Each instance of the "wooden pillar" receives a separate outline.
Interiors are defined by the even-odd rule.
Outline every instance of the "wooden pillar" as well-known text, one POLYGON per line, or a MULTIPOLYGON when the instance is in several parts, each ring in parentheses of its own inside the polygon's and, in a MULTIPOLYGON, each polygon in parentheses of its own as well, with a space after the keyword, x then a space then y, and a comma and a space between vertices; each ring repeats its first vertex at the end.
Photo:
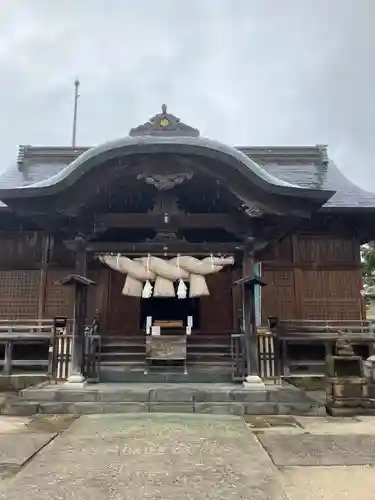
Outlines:
POLYGON ((87 286, 79 286, 76 284, 74 291, 74 319, 73 336, 71 374, 79 375, 83 375, 84 349, 85 319, 86 317, 87 291, 87 286))
POLYGON ((72 340, 71 372, 67 381, 71 383, 84 383, 83 369, 84 357, 85 329, 85 325, 87 309, 87 287, 96 283, 86 278, 87 270, 87 257, 86 242, 84 238, 80 237, 76 237, 69 245, 70 249, 74 250, 76 254, 75 274, 72 274, 57 282, 62 285, 70 286, 74 295, 74 310, 72 340))
MULTIPOLYGON (((256 326, 255 295, 255 286, 249 286, 247 282, 242 283, 243 309, 243 326, 245 337, 245 341, 247 344, 248 358, 247 375, 258 375, 258 354, 257 349, 256 326)), ((250 279, 254 277, 253 265, 254 261, 252 256, 245 253, 243 261, 243 277, 250 279)))
POLYGON ((77 237, 74 241, 75 250, 76 254, 76 261, 75 270, 76 274, 81 276, 86 277, 87 271, 87 258, 86 241, 81 237, 77 237))
POLYGON ((43 319, 45 311, 46 295, 47 277, 48 265, 48 261, 50 249, 50 235, 43 235, 41 260, 40 271, 39 289, 38 296, 38 306, 37 315, 38 319, 43 319))
MULTIPOLYGON (((85 326, 87 311, 87 286, 80 286, 77 282, 75 286, 74 309, 74 320, 72 356, 72 372, 82 374, 84 358, 84 344, 85 326)), ((86 241, 81 237, 75 238, 76 248, 76 263, 75 270, 77 275, 86 278, 87 272, 87 260, 86 241)))
POLYGON ((256 320, 255 288, 256 284, 262 286, 266 283, 258 277, 254 275, 254 240, 250 237, 246 243, 243 256, 242 265, 242 271, 243 277, 236 283, 241 286, 242 294, 243 322, 243 333, 246 355, 247 374, 245 384, 249 386, 258 385, 260 381, 258 363, 258 354, 256 320))
POLYGON ((58 282, 58 284, 71 287, 74 293, 74 315, 72 343, 72 348, 71 371, 67 381, 70 383, 77 384, 82 384, 85 380, 82 372, 83 370, 84 354, 85 332, 86 305, 87 303, 87 289, 89 285, 94 285, 95 283, 87 278, 76 274, 71 274, 58 282))

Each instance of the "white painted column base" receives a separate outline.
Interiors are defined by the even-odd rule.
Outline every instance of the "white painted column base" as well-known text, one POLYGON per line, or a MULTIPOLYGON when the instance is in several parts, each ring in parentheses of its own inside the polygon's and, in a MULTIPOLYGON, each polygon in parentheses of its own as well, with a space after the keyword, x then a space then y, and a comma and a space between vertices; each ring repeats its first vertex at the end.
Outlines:
POLYGON ((257 375, 248 375, 244 381, 243 383, 243 387, 249 390, 266 390, 265 384, 264 383, 262 379, 257 375))
POLYGON ((64 385, 65 388, 70 388, 72 389, 81 388, 85 387, 87 383, 86 380, 82 374, 72 374, 68 377, 67 381, 64 385))

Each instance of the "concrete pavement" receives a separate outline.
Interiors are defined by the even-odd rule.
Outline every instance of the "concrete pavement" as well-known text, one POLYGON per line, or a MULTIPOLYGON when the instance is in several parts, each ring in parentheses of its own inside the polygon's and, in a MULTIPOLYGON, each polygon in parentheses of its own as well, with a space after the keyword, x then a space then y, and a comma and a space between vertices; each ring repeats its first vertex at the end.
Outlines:
POLYGON ((248 422, 239 417, 206 415, 138 414, 134 415, 116 415, 84 416, 79 418, 42 416, 31 418, 0 417, 0 469, 3 477, 0 481, 0 500, 41 499, 60 500, 153 499, 199 499, 294 500, 355 498, 360 495, 362 500, 375 500, 375 418, 340 419, 303 417, 249 417, 248 422))

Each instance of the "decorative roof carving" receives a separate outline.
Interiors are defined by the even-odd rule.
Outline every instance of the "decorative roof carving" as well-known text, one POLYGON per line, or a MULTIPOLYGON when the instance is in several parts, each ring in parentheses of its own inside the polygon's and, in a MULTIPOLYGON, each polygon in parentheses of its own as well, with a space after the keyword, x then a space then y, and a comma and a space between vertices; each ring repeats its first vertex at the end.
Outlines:
POLYGON ((192 173, 178 173, 166 175, 141 173, 137 175, 137 179, 142 179, 148 184, 153 185, 157 189, 161 191, 165 191, 170 190, 186 181, 191 179, 193 175, 192 173))
POLYGON ((167 107, 164 103, 161 109, 161 113, 156 114, 145 123, 137 127, 131 129, 129 133, 130 136, 155 136, 198 137, 200 136, 199 130, 192 127, 181 122, 179 118, 174 115, 167 112, 167 107))

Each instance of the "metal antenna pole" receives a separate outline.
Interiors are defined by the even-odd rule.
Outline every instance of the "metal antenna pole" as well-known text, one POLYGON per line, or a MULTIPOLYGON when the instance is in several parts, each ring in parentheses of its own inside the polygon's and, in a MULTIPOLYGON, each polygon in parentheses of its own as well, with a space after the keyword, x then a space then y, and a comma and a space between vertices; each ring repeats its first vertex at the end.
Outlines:
POLYGON ((79 87, 80 83, 78 79, 76 79, 74 83, 75 87, 74 100, 74 108, 73 121, 72 142, 72 148, 75 149, 76 147, 76 142, 77 122, 77 115, 78 105, 79 91, 79 87))

